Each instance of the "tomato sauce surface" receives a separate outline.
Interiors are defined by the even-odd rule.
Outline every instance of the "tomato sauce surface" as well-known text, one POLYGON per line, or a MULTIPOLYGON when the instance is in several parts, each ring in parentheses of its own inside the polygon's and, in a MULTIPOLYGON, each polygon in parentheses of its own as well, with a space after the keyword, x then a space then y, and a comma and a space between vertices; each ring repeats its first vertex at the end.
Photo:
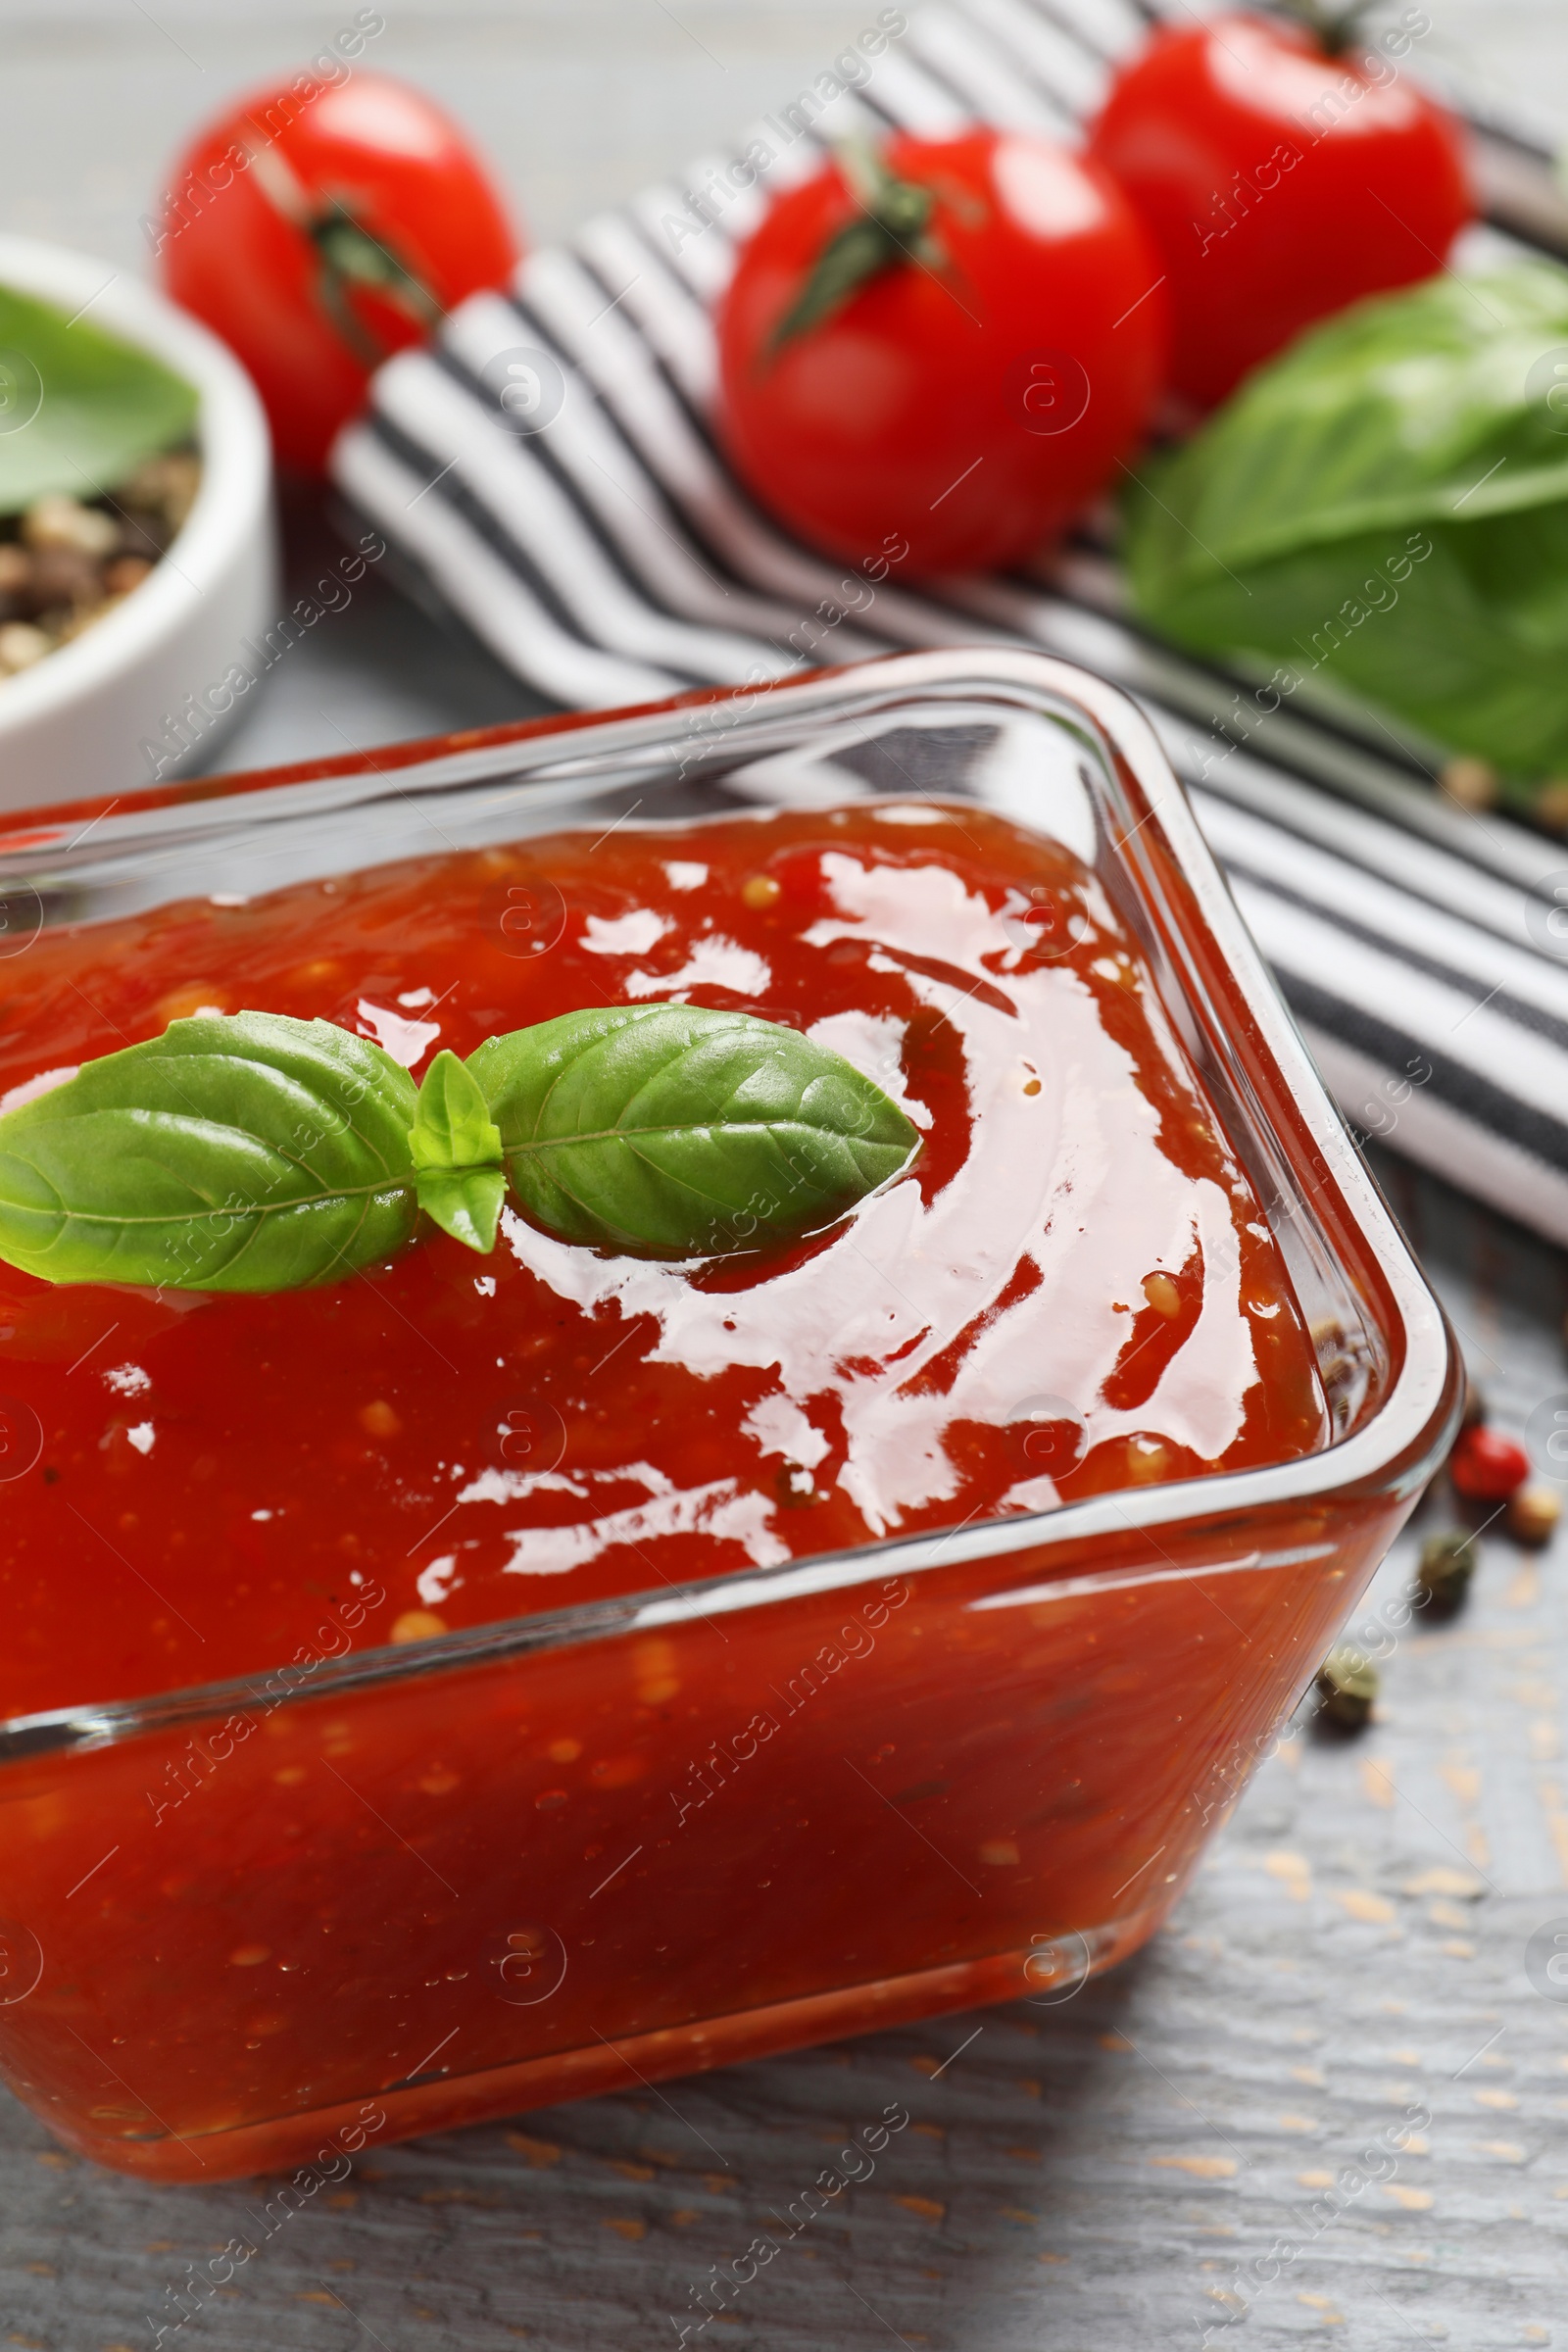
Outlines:
POLYGON ((1312 1348, 1275 1243, 1126 930, 1094 875, 1064 849, 968 805, 876 803, 458 851, 234 901, 185 900, 139 915, 51 932, 0 972, 0 1096, 146 1037, 202 1006, 324 1017, 378 1040, 417 1074, 439 1045, 466 1055, 486 1037, 583 1006, 678 999, 786 1021, 842 1053, 902 1102, 923 1136, 914 1166, 835 1227, 786 1247, 680 1266, 566 1246, 509 1211, 488 1259, 431 1231, 386 1267, 314 1291, 241 1298, 51 1286, 0 1265, 0 1385, 29 1467, 3 1490, 1 1716, 160 1691, 1003 1514, 1048 1510, 1082 1495, 1298 1456, 1327 1441, 1312 1348))

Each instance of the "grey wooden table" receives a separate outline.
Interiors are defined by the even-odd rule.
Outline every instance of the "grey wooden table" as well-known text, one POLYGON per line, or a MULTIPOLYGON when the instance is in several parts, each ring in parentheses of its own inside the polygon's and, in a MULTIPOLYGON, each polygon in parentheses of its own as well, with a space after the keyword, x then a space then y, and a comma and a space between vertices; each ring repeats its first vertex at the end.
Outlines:
MULTIPOLYGON (((1127 1968, 1054 2007, 1017 2005, 378 2152, 273 2234, 225 2293, 164 2343, 221 2352, 495 2352, 521 2340, 557 2352, 698 2342, 696 2293, 808 2186, 850 2132, 900 2100, 912 2117, 867 2180, 799 2236, 710 2328, 734 2352, 906 2343, 956 2352, 1152 2352, 1208 2341, 1394 2352, 1413 2340, 1478 2351, 1568 2341, 1568 2007, 1540 1966, 1540 1931, 1568 1926, 1568 1538, 1532 1556, 1490 1535, 1470 1609, 1446 1628, 1395 1629, 1417 1536, 1391 1558, 1359 1614, 1389 1644, 1379 1721, 1358 1740, 1327 1740, 1302 1723, 1259 1773, 1165 1935, 1127 1968)), ((390 9, 380 63, 423 77, 482 131, 539 230, 550 234, 747 117, 861 23, 861 7, 646 0, 390 9)), ((135 217, 169 148, 227 89, 308 54, 337 18, 227 1, 0 0, 6 53, 0 220, 136 263, 135 217)), ((0 2342, 47 2352, 143 2352, 176 2314, 168 2292, 247 2225, 253 2188, 152 2189, 62 2153, 28 2115, 0 2098, 0 2342)), ((291 653, 222 760, 245 765, 526 712, 530 700, 494 664, 370 578, 348 610, 291 653)), ((1385 1157, 1378 1167, 1505 1423, 1568 1392, 1561 1333, 1565 1259, 1385 1157)), ((1437 42, 1490 87, 1568 125, 1568 31, 1560 0, 1430 0, 1437 42)), ((297 499, 288 512, 291 568, 304 585, 334 542, 317 504, 297 499)))

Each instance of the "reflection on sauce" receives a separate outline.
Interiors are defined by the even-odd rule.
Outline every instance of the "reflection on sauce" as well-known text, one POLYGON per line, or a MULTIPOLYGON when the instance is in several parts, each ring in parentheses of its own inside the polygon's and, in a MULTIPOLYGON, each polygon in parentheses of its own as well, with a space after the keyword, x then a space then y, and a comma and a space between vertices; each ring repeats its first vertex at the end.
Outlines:
POLYGON ((922 802, 545 839, 293 887, 240 906, 194 902, 44 939, 5 969, 0 1092, 151 1035, 199 1004, 327 1016, 411 1062, 583 1004, 682 998, 789 1021, 843 1054, 903 1101, 925 1139, 916 1166, 835 1230, 771 1253, 684 1267, 568 1248, 510 1212, 488 1261, 436 1235, 373 1277, 275 1298, 178 1298, 47 1286, 0 1267, 0 1386, 37 1412, 43 1458, 7 1492, 0 1714, 132 1694, 273 1665, 313 1639, 325 1614, 379 1592, 355 1645, 458 1627, 1122 1488, 1300 1454, 1326 1435, 1312 1356, 1278 1252, 1125 933, 1094 877, 1067 853, 975 808, 922 802))

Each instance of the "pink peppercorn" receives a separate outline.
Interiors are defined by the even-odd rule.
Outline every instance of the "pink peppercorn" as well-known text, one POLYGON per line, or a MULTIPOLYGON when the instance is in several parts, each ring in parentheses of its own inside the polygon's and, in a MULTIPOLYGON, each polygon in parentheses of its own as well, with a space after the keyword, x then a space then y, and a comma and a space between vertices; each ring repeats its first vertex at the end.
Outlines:
POLYGON ((1531 1466, 1528 1454, 1518 1442, 1483 1425, 1463 1429, 1448 1459, 1448 1474, 1454 1490, 1466 1498, 1481 1501, 1505 1501, 1529 1479, 1531 1466))

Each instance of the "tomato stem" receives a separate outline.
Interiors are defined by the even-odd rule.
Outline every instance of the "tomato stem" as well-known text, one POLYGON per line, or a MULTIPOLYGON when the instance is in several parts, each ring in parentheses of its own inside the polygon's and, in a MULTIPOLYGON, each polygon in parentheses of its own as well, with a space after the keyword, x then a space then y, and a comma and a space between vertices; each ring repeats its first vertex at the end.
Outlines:
POLYGON ((847 146, 839 152, 840 172, 860 215, 833 236, 821 252, 800 295, 776 324, 766 346, 769 356, 837 313, 860 287, 887 270, 914 261, 930 266, 943 260, 941 249, 926 232, 936 197, 930 188, 896 177, 870 149, 847 146))
POLYGON ((429 333, 444 316, 443 307, 428 287, 336 199, 303 224, 321 262, 320 297, 340 335, 363 363, 373 367, 387 356, 387 347, 368 330, 348 298, 353 287, 376 290, 407 313, 421 330, 429 333))
POLYGON ((1371 0, 1349 0, 1348 5, 1331 5, 1329 0, 1274 0, 1274 4, 1288 17, 1303 25, 1313 34, 1325 57, 1338 58, 1358 43, 1363 20, 1369 11, 1371 0))

